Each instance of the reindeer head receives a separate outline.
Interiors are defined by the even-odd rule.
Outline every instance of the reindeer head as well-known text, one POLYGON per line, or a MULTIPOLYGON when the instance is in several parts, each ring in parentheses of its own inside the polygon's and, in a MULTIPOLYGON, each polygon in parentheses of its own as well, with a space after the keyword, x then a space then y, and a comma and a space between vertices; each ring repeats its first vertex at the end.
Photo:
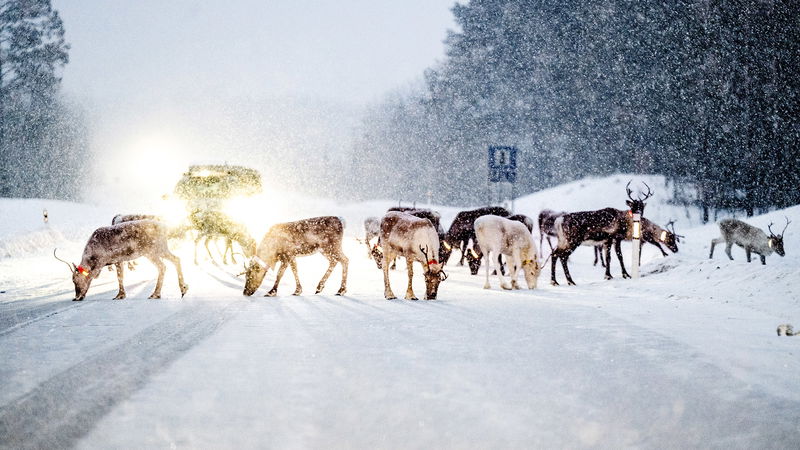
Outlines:
POLYGON ((260 287, 269 268, 266 262, 264 261, 256 255, 251 258, 248 265, 245 265, 245 270, 246 280, 243 295, 250 296, 260 287))
POLYGON ((682 236, 676 234, 674 227, 675 220, 671 220, 666 224, 666 229, 662 229, 659 235, 655 236, 658 240, 660 242, 667 246, 667 247, 671 252, 676 253, 678 252, 678 248, 677 244, 682 236))
POLYGON ((480 268, 483 255, 478 245, 474 243, 473 247, 468 249, 465 256, 470 270, 471 275, 477 275, 480 268))
POLYGON ((631 212, 635 214, 643 214, 644 209, 647 204, 643 202, 653 195, 653 194, 650 188, 647 184, 643 182, 643 183, 647 188, 647 193, 644 194, 644 197, 640 194, 636 200, 631 195, 632 191, 629 187, 631 181, 629 181, 626 186, 626 190, 629 200, 626 200, 626 204, 630 207, 631 212))
POLYGON ((75 290, 75 297, 72 301, 80 301, 84 299, 92 281, 98 274, 93 275, 91 269, 81 266, 77 266, 73 263, 70 263, 60 258, 56 254, 56 249, 54 249, 54 257, 58 260, 66 264, 72 274, 72 279, 75 290))
POLYGON ((782 257, 784 257, 785 253, 783 241, 783 236, 786 229, 791 222, 789 220, 786 216, 786 225, 782 231, 780 235, 776 235, 771 229, 772 223, 767 227, 770 233, 768 240, 768 244, 771 249, 776 253, 782 257))
POLYGON ((440 262, 433 258, 434 254, 429 255, 429 251, 427 247, 424 248, 420 245, 420 250, 425 256, 425 262, 423 262, 424 272, 424 276, 426 287, 426 300, 435 300, 437 296, 439 284, 447 278, 446 274, 442 269, 440 262))
POLYGON ((529 289, 535 289, 537 286, 538 278, 541 271, 541 267, 538 262, 536 251, 529 247, 528 249, 523 251, 522 256, 527 255, 527 259, 522 260, 522 268, 526 283, 529 289))

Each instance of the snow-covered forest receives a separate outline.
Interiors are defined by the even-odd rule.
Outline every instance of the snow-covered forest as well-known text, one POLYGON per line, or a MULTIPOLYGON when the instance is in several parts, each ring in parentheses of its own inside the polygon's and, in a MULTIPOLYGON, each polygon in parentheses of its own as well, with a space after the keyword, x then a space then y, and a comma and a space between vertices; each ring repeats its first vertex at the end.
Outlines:
POLYGON ((661 174, 689 186, 690 193, 677 192, 676 201, 695 202, 709 207, 747 210, 800 203, 800 121, 800 15, 797 1, 698 1, 658 2, 615 0, 600 2, 543 2, 524 0, 475 0, 452 8, 459 29, 448 34, 446 58, 428 70, 420 86, 401 90, 372 107, 356 137, 352 174, 361 181, 360 195, 423 199, 429 189, 444 203, 474 203, 482 201, 486 177, 485 149, 490 145, 516 145, 520 150, 520 192, 530 192, 577 178, 620 171, 661 174), (394 175, 400 166, 405 176, 398 180, 394 175))

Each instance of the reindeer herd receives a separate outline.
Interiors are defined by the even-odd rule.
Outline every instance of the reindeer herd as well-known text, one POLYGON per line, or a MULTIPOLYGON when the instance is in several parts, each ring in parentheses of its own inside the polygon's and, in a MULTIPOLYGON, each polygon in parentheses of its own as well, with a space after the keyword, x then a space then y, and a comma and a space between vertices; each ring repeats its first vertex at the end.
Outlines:
MULTIPOLYGON (((622 241, 633 239, 633 214, 643 214, 647 200, 654 194, 645 183, 648 191, 633 198, 629 182, 626 187, 628 211, 608 208, 592 211, 569 212, 541 211, 538 217, 539 249, 533 238, 534 220, 524 215, 513 215, 505 208, 492 206, 458 212, 446 233, 441 225, 441 216, 433 210, 404 207, 392 207, 381 217, 369 217, 364 222, 364 241, 368 254, 383 273, 385 299, 396 299, 389 281, 389 271, 400 257, 405 258, 408 277, 405 299, 417 300, 412 285, 415 261, 421 265, 426 288, 425 300, 436 299, 440 283, 448 279, 444 269, 454 249, 459 249, 459 265, 467 264, 472 275, 477 275, 485 254, 485 289, 490 289, 490 273, 496 274, 501 289, 519 289, 518 276, 522 271, 528 289, 535 289, 543 265, 540 252, 545 238, 550 248, 551 284, 557 286, 556 267, 559 259, 568 284, 574 285, 568 266, 569 257, 581 245, 595 247, 595 265, 599 259, 605 270, 605 279, 612 279, 610 253, 612 246, 617 256, 623 278, 631 278, 625 268, 620 245, 622 241), (554 247, 550 237, 558 239, 554 247)), ((158 268, 158 275, 155 288, 149 298, 160 298, 167 259, 175 268, 182 298, 187 291, 179 258, 169 250, 168 240, 184 238, 188 232, 194 232, 195 260, 197 265, 197 248, 202 241, 211 258, 209 243, 220 238, 225 240, 224 264, 229 252, 234 263, 233 242, 238 243, 245 257, 243 295, 250 296, 256 292, 269 270, 276 269, 276 280, 265 296, 275 296, 287 266, 291 268, 296 284, 293 296, 303 293, 295 258, 320 253, 330 262, 315 290, 319 294, 337 264, 342 266, 341 284, 335 295, 343 295, 346 291, 349 259, 343 252, 344 224, 340 217, 324 216, 273 225, 257 245, 244 226, 221 213, 213 211, 194 211, 184 225, 172 228, 153 215, 117 215, 110 226, 101 227, 93 232, 85 246, 79 266, 54 256, 69 267, 75 289, 75 302, 84 299, 93 279, 99 276, 103 268, 116 268, 119 290, 114 299, 124 299, 126 295, 123 282, 125 262, 132 271, 135 258, 146 257, 158 268)), ((775 234, 769 224, 769 236, 761 230, 736 219, 726 219, 719 222, 721 236, 711 242, 710 259, 717 243, 726 243, 726 253, 731 260, 732 244, 744 247, 748 263, 752 253, 758 254, 763 265, 767 256, 774 252, 784 257, 783 236, 790 222, 787 217, 786 225, 780 234, 775 234)), ((682 236, 676 234, 673 220, 664 228, 642 217, 641 222, 641 240, 658 248, 667 257, 664 246, 675 254, 682 236)))

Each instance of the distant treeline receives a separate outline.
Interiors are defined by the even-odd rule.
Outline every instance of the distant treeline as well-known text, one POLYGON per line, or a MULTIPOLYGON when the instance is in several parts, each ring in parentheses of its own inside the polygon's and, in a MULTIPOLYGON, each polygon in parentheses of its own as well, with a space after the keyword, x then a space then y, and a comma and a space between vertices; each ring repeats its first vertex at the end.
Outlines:
POLYGON ((547 2, 528 0, 474 0, 452 8, 459 31, 448 33, 445 59, 424 74, 424 87, 396 94, 371 108, 355 138, 352 164, 346 176, 362 196, 424 200, 430 190, 435 201, 447 203, 480 203, 486 199, 486 153, 488 145, 515 145, 520 149, 518 193, 526 193, 582 177, 620 172, 658 173, 693 187, 682 199, 710 208, 738 208, 749 210, 800 203, 800 73, 800 1, 717 0, 656 2, 623 0, 547 2))
POLYGON ((87 174, 91 171, 92 163, 89 158, 88 133, 85 119, 79 109, 61 100, 59 95, 60 71, 68 61, 69 46, 65 43, 63 23, 49 0, 2 0, 0 4, 0 197, 36 197, 66 199, 79 199, 81 194, 81 182, 88 190, 87 174))

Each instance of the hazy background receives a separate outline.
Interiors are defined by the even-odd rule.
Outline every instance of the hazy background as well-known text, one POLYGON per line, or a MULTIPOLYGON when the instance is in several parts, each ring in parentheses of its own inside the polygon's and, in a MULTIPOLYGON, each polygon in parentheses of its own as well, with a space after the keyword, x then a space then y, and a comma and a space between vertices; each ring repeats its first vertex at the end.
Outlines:
MULTIPOLYGON (((94 167, 105 197, 110 189, 121 194, 135 188, 138 196, 168 192, 183 169, 194 161, 224 161, 247 164, 262 169, 270 186, 281 173, 338 164, 350 148, 355 128, 367 104, 378 100, 388 91, 419 81, 424 70, 443 56, 445 32, 455 25, 450 10, 454 0, 360 1, 321 2, 300 0, 203 2, 199 1, 112 0, 82 1, 54 0, 53 5, 64 21, 70 59, 63 72, 63 93, 87 109, 91 127, 91 145, 96 158, 94 167), (142 184, 142 176, 152 182, 142 184)), ((295 177, 282 177, 294 185, 295 177)))

